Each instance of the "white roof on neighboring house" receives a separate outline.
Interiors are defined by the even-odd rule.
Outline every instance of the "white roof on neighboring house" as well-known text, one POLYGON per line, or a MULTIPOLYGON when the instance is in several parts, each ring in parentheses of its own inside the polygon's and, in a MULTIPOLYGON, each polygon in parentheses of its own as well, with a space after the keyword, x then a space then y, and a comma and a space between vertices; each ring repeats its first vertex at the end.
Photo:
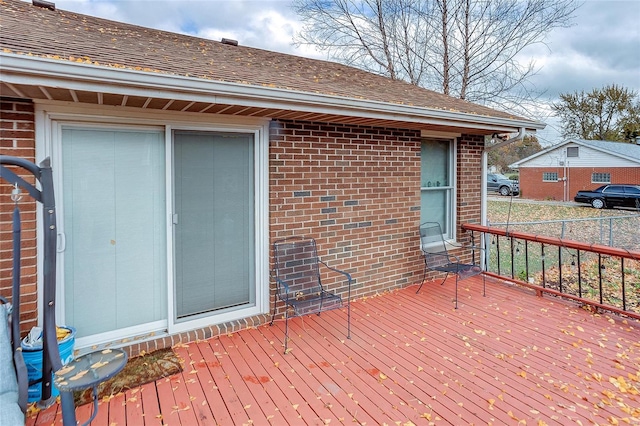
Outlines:
POLYGON ((558 144, 553 145, 508 166, 512 168, 518 168, 535 159, 552 152, 563 148, 568 145, 577 145, 592 149, 599 152, 636 163, 640 166, 640 144, 598 140, 572 139, 568 139, 558 144))

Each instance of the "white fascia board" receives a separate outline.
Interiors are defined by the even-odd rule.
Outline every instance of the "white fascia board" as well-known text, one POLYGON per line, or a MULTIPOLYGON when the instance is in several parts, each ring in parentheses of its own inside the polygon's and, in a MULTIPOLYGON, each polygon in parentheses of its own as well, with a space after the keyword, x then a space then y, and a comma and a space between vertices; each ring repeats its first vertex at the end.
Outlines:
POLYGON ((124 68, 114 68, 0 52, 0 61, 2 65, 2 81, 14 84, 38 85, 121 95, 152 97, 278 109, 290 109, 299 111, 379 119, 507 132, 513 132, 523 127, 529 130, 540 130, 546 127, 544 123, 534 121, 493 117, 406 105, 354 99, 315 93, 229 82, 223 82, 201 78, 137 71, 124 68))

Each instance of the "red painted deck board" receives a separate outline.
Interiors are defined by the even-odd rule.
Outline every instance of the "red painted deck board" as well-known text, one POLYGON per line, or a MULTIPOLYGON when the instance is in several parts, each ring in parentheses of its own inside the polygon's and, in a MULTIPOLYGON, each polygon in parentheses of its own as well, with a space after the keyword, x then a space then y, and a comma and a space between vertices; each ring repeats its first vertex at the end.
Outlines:
POLYGON ((142 402, 142 414, 145 426, 154 425, 162 425, 162 416, 160 411, 159 402, 157 395, 156 383, 149 383, 133 390, 139 389, 138 397, 142 402))
MULTIPOLYGON (((284 321, 207 340, 179 345, 174 349, 186 361, 183 373, 126 392, 100 404, 100 413, 92 425, 154 425, 197 424, 201 425, 396 424, 556 424, 640 424, 640 323, 605 313, 592 314, 573 303, 550 297, 537 297, 531 292, 488 278, 487 295, 483 298, 481 276, 460 282, 458 310, 453 306, 453 283, 426 283, 416 296, 417 286, 352 302, 352 339, 346 339, 346 310, 342 310, 290 319, 290 353, 283 355, 284 321)), ((27 425, 61 423, 58 405, 29 418, 27 425)), ((77 409, 79 419, 88 418, 87 406, 77 409)))

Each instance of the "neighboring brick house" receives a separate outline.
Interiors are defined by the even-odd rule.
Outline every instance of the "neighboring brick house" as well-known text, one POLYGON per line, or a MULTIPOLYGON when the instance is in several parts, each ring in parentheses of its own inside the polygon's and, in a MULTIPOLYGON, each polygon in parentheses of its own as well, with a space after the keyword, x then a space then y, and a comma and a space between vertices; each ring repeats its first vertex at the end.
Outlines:
POLYGON ((569 139, 564 141, 514 163, 509 167, 519 169, 519 176, 521 195, 524 198, 542 200, 548 199, 564 201, 572 201, 576 193, 580 190, 594 189, 602 185, 610 183, 621 184, 640 184, 640 145, 633 143, 625 143, 608 141, 573 139, 569 139))
MULTIPOLYGON (((271 314, 270 245, 274 240, 296 234, 316 237, 323 259, 350 272, 355 280, 355 299, 410 285, 421 279, 422 265, 417 228, 422 219, 440 220, 449 239, 465 241, 460 224, 481 222, 485 145, 491 134, 536 131, 542 124, 335 63, 304 58, 150 29, 32 5, 18 0, 0 1, 0 145, 2 153, 39 161, 50 156, 54 174, 58 220, 58 270, 56 310, 58 321, 78 328, 77 347, 113 343, 130 346, 132 354, 262 323, 271 314)), ((38 229, 34 202, 24 202, 23 331, 38 321, 39 270, 38 229)), ((1 294, 10 294, 10 187, 0 181, 1 294)), ((327 282, 343 292, 339 283, 327 282)))

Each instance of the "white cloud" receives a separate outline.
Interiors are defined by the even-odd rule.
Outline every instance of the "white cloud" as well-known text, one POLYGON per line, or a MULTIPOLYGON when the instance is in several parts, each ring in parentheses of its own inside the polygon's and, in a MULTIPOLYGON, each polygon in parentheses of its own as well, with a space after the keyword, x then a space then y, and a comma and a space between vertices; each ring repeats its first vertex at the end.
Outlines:
POLYGON ((293 35, 302 25, 291 9, 288 0, 143 0, 60 0, 56 2, 58 8, 118 21, 211 39, 219 41, 224 37, 237 40, 241 45, 304 56, 321 57, 311 48, 297 48, 292 45, 293 35))
MULTIPOLYGON (((577 11, 573 27, 554 30, 548 37, 544 45, 540 44, 529 48, 525 52, 528 57, 533 58, 540 69, 538 73, 531 81, 539 90, 545 90, 543 98, 547 105, 541 105, 541 116, 553 114, 548 104, 559 101, 559 93, 587 92, 606 85, 615 84, 640 92, 640 1, 636 0, 613 1, 609 0, 587 0, 577 11)), ((560 130, 561 124, 554 116, 542 119, 548 124, 548 128, 538 134, 542 143, 556 143, 561 141, 560 130)))

